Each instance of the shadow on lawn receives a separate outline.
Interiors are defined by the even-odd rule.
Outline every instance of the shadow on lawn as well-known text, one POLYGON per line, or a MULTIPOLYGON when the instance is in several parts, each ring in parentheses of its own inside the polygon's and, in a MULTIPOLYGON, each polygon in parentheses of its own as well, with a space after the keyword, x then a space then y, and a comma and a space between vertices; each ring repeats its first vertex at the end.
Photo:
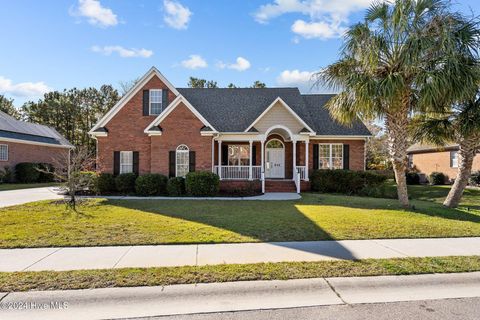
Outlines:
POLYGON ((115 201, 105 200, 104 204, 145 211, 151 213, 203 224, 217 228, 230 231, 262 242, 268 242, 276 246, 286 247, 295 250, 322 255, 339 259, 352 260, 357 259, 352 252, 336 241, 325 241, 321 243, 315 242, 319 240, 335 240, 331 235, 312 221, 296 208, 298 202, 292 201, 269 201, 268 208, 263 207, 268 203, 264 201, 209 201, 181 200, 184 206, 178 206, 178 200, 163 200, 160 206, 158 201, 140 200, 121 200, 115 201), (281 241, 288 238, 289 242, 281 241))

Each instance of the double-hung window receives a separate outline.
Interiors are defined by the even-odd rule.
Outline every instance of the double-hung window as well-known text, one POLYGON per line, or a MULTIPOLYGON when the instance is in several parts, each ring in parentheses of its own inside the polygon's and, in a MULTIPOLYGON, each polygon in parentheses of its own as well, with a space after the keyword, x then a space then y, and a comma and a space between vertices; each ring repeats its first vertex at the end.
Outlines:
POLYGON ((185 177, 189 171, 189 149, 186 145, 182 144, 177 147, 176 152, 176 177, 185 177))
POLYGON ((249 165, 250 147, 249 145, 229 145, 228 148, 228 165, 233 166, 244 166, 249 165))
POLYGON ((343 169, 343 144, 319 144, 319 169, 343 169))
POLYGON ((150 98, 149 96, 150 106, 150 115, 159 115, 162 111, 162 94, 163 90, 161 89, 151 89, 150 91, 149 89, 150 98))
POLYGON ((133 151, 120 151, 120 174, 133 172, 133 151))
POLYGON ((8 161, 8 145, 4 144, 0 144, 0 161, 8 161))
POLYGON ((451 151, 450 154, 450 166, 453 168, 458 168, 458 151, 451 151))

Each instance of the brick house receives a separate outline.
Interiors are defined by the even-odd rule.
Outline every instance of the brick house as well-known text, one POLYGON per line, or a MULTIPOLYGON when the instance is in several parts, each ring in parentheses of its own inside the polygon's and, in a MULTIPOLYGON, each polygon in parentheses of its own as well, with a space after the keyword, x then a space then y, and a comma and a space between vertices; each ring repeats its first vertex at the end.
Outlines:
POLYGON ((53 164, 56 158, 63 157, 73 146, 61 135, 53 128, 46 126, 17 120, 3 112, 0 111, 0 170, 6 167, 14 169, 15 165, 22 162, 45 163, 53 164))
POLYGON ((99 171, 117 174, 126 172, 145 173, 159 173, 169 176, 184 176, 187 172, 204 170, 216 172, 221 180, 221 189, 235 188, 248 184, 253 184, 262 191, 302 189, 309 188, 309 172, 318 168, 341 168, 355 170, 365 170, 365 141, 371 134, 359 120, 350 126, 342 126, 332 120, 324 105, 333 95, 302 95, 297 88, 231 89, 176 88, 155 68, 151 68, 135 85, 89 132, 97 140, 97 166, 99 171))
MULTIPOLYGON (((445 174, 450 181, 455 179, 457 175, 458 165, 458 152, 459 148, 457 144, 449 144, 442 147, 423 144, 414 144, 407 150, 408 154, 409 167, 418 171, 421 175, 422 181, 425 182, 427 177, 433 172, 441 172, 445 174)), ((477 152, 477 154, 474 159, 472 167, 472 172, 479 171, 480 169, 480 153, 477 152)))

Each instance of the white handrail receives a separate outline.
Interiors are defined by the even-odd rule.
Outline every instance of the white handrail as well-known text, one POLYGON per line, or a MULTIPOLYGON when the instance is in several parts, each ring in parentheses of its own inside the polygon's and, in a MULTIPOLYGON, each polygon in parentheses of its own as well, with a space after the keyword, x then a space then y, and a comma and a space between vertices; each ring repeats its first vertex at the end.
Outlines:
MULTIPOLYGON (((214 170, 213 172, 221 176, 223 180, 248 180, 250 175, 250 167, 242 165, 242 166, 237 165, 231 166, 233 165, 224 165, 220 166, 214 166, 214 170)), ((261 166, 252 166, 252 179, 257 180, 261 178, 261 166)))

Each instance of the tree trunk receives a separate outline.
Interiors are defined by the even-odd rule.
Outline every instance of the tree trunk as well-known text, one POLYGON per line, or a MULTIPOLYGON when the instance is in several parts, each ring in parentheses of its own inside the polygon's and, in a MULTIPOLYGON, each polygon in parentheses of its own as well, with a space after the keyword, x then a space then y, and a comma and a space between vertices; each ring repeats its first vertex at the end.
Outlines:
POLYGON ((476 151, 476 145, 479 141, 473 137, 468 139, 463 139, 459 142, 458 161, 459 161, 458 165, 457 176, 453 185, 448 195, 443 204, 445 206, 450 208, 454 208, 458 206, 461 200, 464 190, 468 184, 469 179, 471 175, 473 161, 476 151))
POLYGON ((387 113, 385 123, 387 135, 388 148, 390 159, 392 163, 397 185, 397 192, 399 201, 403 207, 409 207, 408 193, 406 180, 407 158, 407 152, 408 144, 407 140, 408 112, 408 103, 404 103, 404 107, 393 113, 387 113))

